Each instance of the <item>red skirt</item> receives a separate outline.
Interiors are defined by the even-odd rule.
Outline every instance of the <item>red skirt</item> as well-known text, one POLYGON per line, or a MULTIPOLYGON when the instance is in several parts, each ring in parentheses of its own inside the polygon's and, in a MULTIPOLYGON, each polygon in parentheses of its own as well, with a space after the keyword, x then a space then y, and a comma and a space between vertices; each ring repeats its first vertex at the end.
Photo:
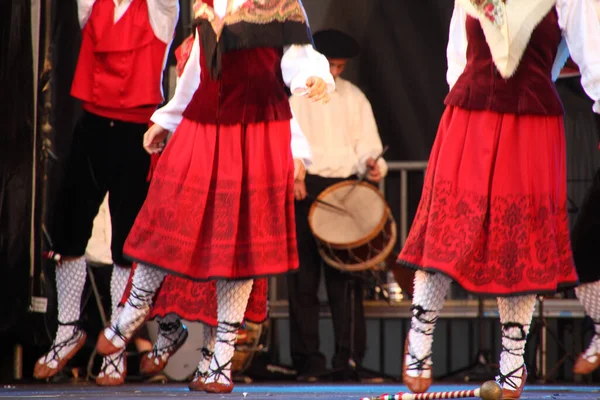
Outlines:
POLYGON ((293 162, 290 145, 291 134, 289 121, 276 121, 244 125, 206 125, 183 119, 157 163, 146 200, 125 243, 124 254, 134 261, 159 268, 178 276, 197 281, 216 279, 247 279, 285 273, 298 267, 294 211, 293 184, 293 162))
POLYGON ((567 216, 565 135, 562 116, 521 116, 484 111, 471 111, 449 106, 443 115, 430 157, 421 200, 409 234, 398 260, 407 266, 446 274, 468 291, 475 294, 500 296, 533 293, 554 293, 558 288, 576 285, 578 279, 572 257, 567 216))
MULTIPOLYGON (((182 319, 189 321, 201 322, 216 327, 217 325, 217 306, 216 281, 194 281, 169 274, 165 279, 154 299, 154 303, 150 317, 163 317, 171 313, 175 314, 182 319)), ((268 293, 268 282, 267 278, 254 279, 253 287, 249 299, 243 320, 255 323, 262 323, 267 319, 268 311, 267 297, 268 293)), ((125 304, 130 294, 132 278, 136 267, 134 263, 127 286, 122 297, 121 304, 125 304)))

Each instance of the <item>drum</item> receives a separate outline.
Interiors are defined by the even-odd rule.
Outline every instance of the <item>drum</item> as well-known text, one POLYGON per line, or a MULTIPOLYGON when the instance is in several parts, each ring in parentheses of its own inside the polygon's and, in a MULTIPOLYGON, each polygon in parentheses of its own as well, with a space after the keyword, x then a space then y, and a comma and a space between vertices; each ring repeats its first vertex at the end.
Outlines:
POLYGON ((268 352, 269 319, 267 320, 261 324, 252 323, 247 321, 238 331, 235 352, 232 361, 232 373, 235 375, 241 375, 248 369, 257 353, 268 352))
POLYGON ((373 186, 365 182, 343 181, 327 188, 320 194, 310 208, 308 218, 310 227, 317 241, 320 254, 325 262, 331 266, 344 271, 355 272, 373 269, 385 269, 387 260, 397 241, 397 227, 391 211, 381 193, 373 186))

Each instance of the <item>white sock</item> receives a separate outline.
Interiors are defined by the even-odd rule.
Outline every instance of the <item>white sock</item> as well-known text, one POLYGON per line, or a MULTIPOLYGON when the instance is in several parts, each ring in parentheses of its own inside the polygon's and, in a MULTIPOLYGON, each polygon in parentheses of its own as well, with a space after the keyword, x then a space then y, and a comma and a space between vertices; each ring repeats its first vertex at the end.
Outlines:
POLYGON ((431 352, 433 340, 433 334, 440 311, 442 308, 452 280, 446 276, 439 273, 431 274, 420 270, 415 273, 412 311, 411 328, 409 332, 409 350, 404 361, 407 366, 407 375, 414 377, 420 376, 424 378, 431 378, 431 352))
POLYGON ((120 310, 119 306, 123 296, 130 275, 131 269, 130 267, 122 267, 115 264, 112 271, 110 287, 111 299, 111 323, 114 323, 118 317, 120 310))
POLYGON ((143 323, 146 317, 149 313, 153 298, 167 274, 159 270, 142 264, 138 264, 133 277, 130 295, 118 318, 116 323, 105 329, 104 333, 107 339, 111 341, 113 345, 119 348, 124 348, 134 333, 143 323))
POLYGON ((500 358, 500 375, 496 378, 504 389, 515 390, 521 386, 521 378, 523 371, 521 368, 524 364, 524 354, 526 342, 535 306, 536 295, 523 295, 525 296, 505 297, 501 297, 497 298, 502 332, 502 350, 500 358))
POLYGON ((593 320, 594 324, 595 333, 583 355, 587 360, 588 362, 593 363, 597 361, 597 358, 600 353, 600 281, 583 284, 575 289, 576 294, 581 303, 584 307, 586 314, 593 320))
MULTIPOLYGON (((126 286, 128 281, 131 270, 129 267, 121 267, 115 264, 112 271, 110 287, 111 299, 111 317, 110 321, 111 325, 115 324, 123 308, 120 304, 126 286)), ((108 356, 104 356, 99 376, 102 377, 107 374, 112 378, 118 379, 124 372, 125 366, 125 348, 123 350, 108 356)))
POLYGON ((203 332, 202 357, 198 365, 195 373, 194 380, 203 379, 207 377, 210 364, 213 358, 216 339, 216 328, 212 327, 208 325, 203 325, 203 332))
POLYGON ((235 281, 225 281, 219 280, 217 284, 218 314, 218 324, 216 334, 216 340, 214 354, 209 367, 209 374, 205 382, 208 383, 216 382, 227 385, 231 383, 231 361, 234 354, 237 337, 237 333, 242 321, 247 305, 248 300, 253 284, 253 280, 235 281))
POLYGON ((79 330, 76 325, 80 317, 81 299, 84 288, 87 275, 87 266, 84 256, 73 260, 64 261, 56 266, 56 277, 58 316, 59 323, 56 335, 50 351, 40 359, 40 363, 45 363, 51 368, 56 368, 59 360, 72 351, 76 345, 82 334, 75 332, 79 330))

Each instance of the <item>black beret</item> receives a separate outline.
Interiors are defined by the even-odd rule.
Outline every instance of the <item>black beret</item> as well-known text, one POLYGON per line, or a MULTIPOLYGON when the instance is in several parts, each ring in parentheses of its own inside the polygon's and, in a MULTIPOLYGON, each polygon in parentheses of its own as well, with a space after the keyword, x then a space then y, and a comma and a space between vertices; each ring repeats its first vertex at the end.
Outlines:
POLYGON ((328 58, 337 59, 348 59, 356 57, 360 52, 360 48, 357 41, 349 35, 338 30, 329 29, 316 32, 313 36, 313 38, 316 50, 328 58))

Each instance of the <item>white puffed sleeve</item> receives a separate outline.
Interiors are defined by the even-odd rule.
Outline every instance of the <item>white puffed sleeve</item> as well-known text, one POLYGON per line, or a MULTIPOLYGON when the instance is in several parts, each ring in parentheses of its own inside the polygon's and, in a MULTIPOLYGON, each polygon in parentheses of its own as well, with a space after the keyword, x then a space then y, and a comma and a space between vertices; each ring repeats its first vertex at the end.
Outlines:
POLYGON ((91 14, 93 6, 96 0, 77 0, 78 14, 78 18, 80 26, 83 29, 87 22, 91 14))
POLYGON ((449 31, 449 37, 447 49, 447 56, 448 68, 446 77, 450 90, 452 88, 460 76, 463 72, 466 65, 466 55, 468 42, 466 32, 466 13, 459 5, 455 3, 453 14, 451 20, 449 31))
POLYGON ((179 79, 173 98, 167 104, 156 111, 151 118, 152 121, 167 130, 174 131, 182 120, 182 113, 187 107, 200 83, 200 72, 201 72, 199 59, 200 49, 199 35, 196 35, 189 58, 179 79))
POLYGON ((585 91, 595 102, 593 107, 593 111, 600 114, 600 22, 593 4, 591 0, 557 0, 556 7, 559 18, 559 25, 566 40, 569 50, 571 56, 580 69, 581 75, 581 82, 585 91))
POLYGON ((327 85, 329 94, 335 90, 335 81, 329 70, 329 63, 326 57, 316 51, 312 45, 292 45, 286 47, 281 62, 282 75, 285 83, 291 90, 293 94, 304 95, 307 91, 306 82, 309 77, 314 76, 322 78, 327 85))
POLYGON ((171 43, 175 33, 175 29, 179 16, 179 0, 147 0, 148 10, 150 23, 155 34, 158 39, 167 44, 171 43))

